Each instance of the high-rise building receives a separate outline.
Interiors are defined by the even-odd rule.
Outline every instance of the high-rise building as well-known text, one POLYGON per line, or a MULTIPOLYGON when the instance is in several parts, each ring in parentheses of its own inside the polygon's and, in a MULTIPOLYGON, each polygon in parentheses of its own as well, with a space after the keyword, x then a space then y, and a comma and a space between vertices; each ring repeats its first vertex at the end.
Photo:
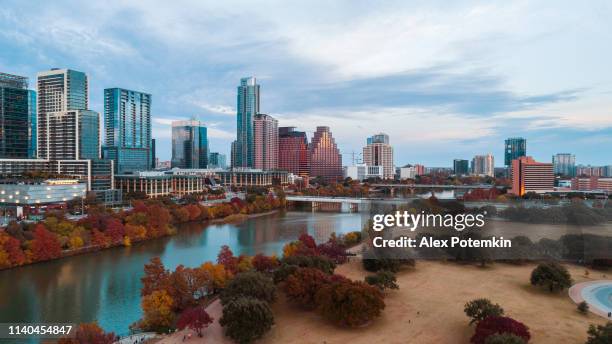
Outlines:
POLYGON ((379 133, 371 137, 367 138, 367 144, 363 149, 363 162, 369 166, 382 166, 384 179, 393 179, 395 175, 394 161, 393 156, 393 149, 389 142, 389 136, 383 133, 379 133))
POLYGON ((104 90, 105 138, 104 157, 113 160, 116 174, 122 174, 139 171, 145 171, 151 168, 152 155, 151 146, 151 108, 152 96, 146 93, 119 88, 109 88, 104 90))
POLYGON ((0 158, 27 158, 29 145, 28 134, 29 119, 28 94, 28 81, 26 77, 8 74, 4 73, 0 73, 0 158))
POLYGON ((504 153, 504 163, 506 167, 511 167, 512 161, 518 158, 526 155, 526 141, 524 138, 517 137, 513 138, 509 138, 505 140, 504 153))
POLYGON ((468 160, 462 159, 454 159, 453 162, 453 171, 456 176, 468 175, 469 171, 469 164, 468 160))
POLYGON ((331 182, 336 181, 341 178, 343 174, 342 169, 342 157, 333 137, 329 127, 325 126, 318 126, 315 132, 309 147, 310 159, 310 177, 321 177, 326 181, 331 182))
POLYGON ((41 159, 48 159, 49 146, 47 129, 48 127, 48 113, 54 113, 75 110, 84 110, 88 109, 88 79, 85 73, 68 69, 59 69, 55 68, 48 71, 38 73, 37 78, 37 133, 38 139, 37 146, 38 152, 37 156, 41 159))
POLYGON ((306 133, 301 131, 295 131, 295 127, 279 127, 279 142, 278 157, 279 161, 278 165, 280 170, 284 170, 301 177, 309 177, 310 164, 308 145, 308 141, 306 133))
POLYGON ((207 168, 208 164, 208 146, 207 129, 202 122, 194 119, 185 121, 172 121, 172 155, 171 166, 181 168, 207 168))
POLYGON ((554 182, 553 163, 545 163, 537 162, 530 156, 525 157, 520 157, 512 161, 512 166, 511 170, 512 174, 512 188, 510 192, 516 195, 521 196, 529 192, 541 193, 553 190, 554 182))
POLYGON ((223 169, 227 168, 226 156, 227 155, 216 152, 211 152, 210 154, 209 152, 208 167, 211 168, 219 168, 223 169))
POLYGON ((157 164, 156 149, 156 139, 151 139, 151 169, 155 169, 157 164))
POLYGON ((254 167, 254 123, 255 115, 259 113, 260 103, 260 87, 257 83, 254 77, 241 78, 240 84, 237 88, 237 138, 233 146, 232 163, 232 167, 254 167))
POLYGON ((558 153, 552 157, 552 161, 555 175, 560 175, 573 177, 576 176, 576 172, 575 155, 568 153, 558 153))
POLYGON ((28 90, 28 121, 29 119, 28 128, 28 158, 32 159, 37 157, 37 100, 36 91, 32 90, 28 90))
POLYGON ((472 174, 480 176, 487 176, 494 177, 494 158, 492 154, 487 154, 485 155, 476 155, 472 160, 472 174))
POLYGON ((46 140, 48 143, 48 160, 69 160, 100 159, 100 139, 99 130, 100 126, 99 113, 88 110, 72 110, 70 111, 64 111, 47 113, 47 119, 48 127, 46 140))
POLYGON ((253 167, 257 169, 268 170, 274 170, 278 169, 278 121, 274 118, 265 114, 256 114, 254 120, 254 163, 253 167))

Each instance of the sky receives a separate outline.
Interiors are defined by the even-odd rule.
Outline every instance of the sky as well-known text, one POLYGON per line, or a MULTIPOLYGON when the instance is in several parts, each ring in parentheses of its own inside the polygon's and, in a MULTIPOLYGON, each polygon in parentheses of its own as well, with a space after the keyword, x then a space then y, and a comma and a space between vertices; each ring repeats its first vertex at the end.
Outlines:
POLYGON ((503 166, 503 142, 506 137, 525 136, 528 154, 540 161, 549 161, 554 153, 568 152, 576 155, 577 164, 612 165, 612 20, 612 2, 608 1, 359 1, 61 1, 0 1, 0 71, 29 77, 33 88, 37 72, 55 67, 79 70, 88 74, 90 87, 90 109, 103 113, 103 89, 114 86, 153 94, 153 137, 157 139, 157 155, 162 161, 171 159, 171 120, 196 118, 208 125, 210 150, 228 154, 236 129, 236 88, 241 77, 255 76, 261 86, 261 111, 279 119, 279 126, 294 126, 312 135, 317 125, 329 126, 347 165, 361 152, 367 137, 379 132, 387 133, 394 148, 395 164, 420 163, 429 166, 451 166, 454 158, 471 159, 474 155, 493 153, 496 166, 503 166))

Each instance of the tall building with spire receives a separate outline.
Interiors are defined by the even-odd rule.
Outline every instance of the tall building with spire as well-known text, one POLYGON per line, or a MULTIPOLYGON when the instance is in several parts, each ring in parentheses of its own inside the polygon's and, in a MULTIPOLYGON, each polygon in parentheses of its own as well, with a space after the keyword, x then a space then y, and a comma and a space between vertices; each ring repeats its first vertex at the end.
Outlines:
POLYGON ((257 169, 268 170, 274 170, 278 169, 278 121, 271 116, 264 114, 256 114, 254 121, 254 163, 253 167, 257 169))
POLYGON ((88 79, 85 73, 68 69, 59 69, 55 68, 48 71, 38 73, 37 78, 37 112, 38 158, 43 159, 49 159, 48 118, 50 113, 54 113, 88 109, 88 79))
POLYGON ((240 84, 237 88, 237 139, 233 145, 232 156, 232 167, 254 167, 255 144, 254 131, 254 125, 255 115, 259 113, 260 105, 260 87, 257 83, 254 77, 241 78, 240 84))
POLYGON ((325 126, 318 126, 309 147, 310 163, 310 178, 321 177, 326 181, 331 182, 337 181, 342 178, 343 174, 342 167, 342 157, 333 137, 329 127, 325 126))
POLYGON ((395 175, 393 152, 393 148, 389 143, 389 135, 382 133, 380 133, 367 138, 367 144, 363 149, 363 162, 369 166, 382 166, 384 179, 393 179, 395 175))

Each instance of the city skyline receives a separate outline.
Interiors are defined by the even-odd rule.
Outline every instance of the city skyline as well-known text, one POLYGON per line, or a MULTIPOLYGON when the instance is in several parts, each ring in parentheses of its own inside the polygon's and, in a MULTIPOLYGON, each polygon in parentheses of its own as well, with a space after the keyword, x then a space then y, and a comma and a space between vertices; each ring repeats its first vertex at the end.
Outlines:
POLYGON ((299 20, 298 14, 310 11, 306 8, 261 5, 242 14, 241 6, 198 4, 189 7, 193 13, 208 13, 200 18, 174 6, 129 4, 55 6, 8 1, 0 12, 0 44, 8 48, 0 52, 0 71, 35 78, 36 73, 54 67, 75 69, 89 74, 91 111, 103 112, 103 88, 118 87, 141 90, 157 98, 153 110, 153 137, 157 139, 157 156, 162 160, 170 160, 170 121, 197 117, 208 125, 211 150, 229 155, 230 142, 235 139, 235 84, 242 76, 255 75, 262 86, 262 109, 279 120, 279 126, 295 126, 311 137, 317 124, 332 127, 345 161, 350 161, 350 153, 361 151, 363 137, 381 131, 391 135, 397 166, 418 162, 430 166, 448 166, 455 157, 467 159, 477 153, 492 151, 499 167, 503 161, 503 139, 519 135, 529 140, 529 154, 541 162, 560 152, 574 153, 577 164, 605 165, 610 163, 604 151, 592 149, 612 141, 612 120, 609 97, 611 76, 602 72, 612 52, 609 47, 600 44, 611 32, 604 18, 612 11, 606 2, 596 6, 557 6, 553 9, 527 3, 501 4, 454 4, 452 14, 444 14, 446 8, 438 3, 422 5, 391 3, 372 9, 366 4, 330 3, 317 23, 299 20), (251 15, 250 23, 265 31, 265 36, 248 32, 234 19, 251 15), (133 20, 148 30, 135 30, 120 23, 127 13, 134 13, 133 20), (396 44, 382 46, 377 42, 393 36, 396 44), (166 31, 169 19, 180 24, 176 30, 166 31), (345 22, 354 28, 350 32, 335 22, 345 22), (598 54, 569 53, 598 50, 598 54), (75 7, 74 14, 62 9, 75 7), (543 11, 552 14, 541 20, 543 11), (378 24, 392 22, 391 27, 378 24), (213 5, 217 11, 206 11, 213 5))

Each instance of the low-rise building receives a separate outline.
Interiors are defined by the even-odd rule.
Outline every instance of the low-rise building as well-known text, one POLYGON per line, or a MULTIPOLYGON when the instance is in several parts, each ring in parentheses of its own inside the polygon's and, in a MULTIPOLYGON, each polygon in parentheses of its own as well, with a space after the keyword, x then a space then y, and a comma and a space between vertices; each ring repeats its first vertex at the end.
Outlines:
POLYGON ((343 168, 343 172, 344 178, 350 178, 354 180, 362 181, 366 179, 373 178, 377 178, 384 179, 385 175, 383 166, 371 166, 364 164, 356 164, 358 165, 346 166, 343 168))
POLYGON ((51 204, 58 203, 64 203, 78 197, 85 197, 87 190, 87 184, 77 179, 58 179, 38 180, 16 179, 5 179, 0 181, 0 203, 4 205, 23 206, 30 206, 51 204))

